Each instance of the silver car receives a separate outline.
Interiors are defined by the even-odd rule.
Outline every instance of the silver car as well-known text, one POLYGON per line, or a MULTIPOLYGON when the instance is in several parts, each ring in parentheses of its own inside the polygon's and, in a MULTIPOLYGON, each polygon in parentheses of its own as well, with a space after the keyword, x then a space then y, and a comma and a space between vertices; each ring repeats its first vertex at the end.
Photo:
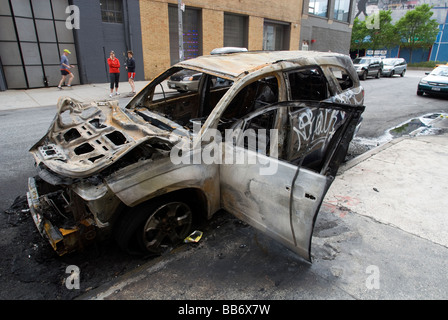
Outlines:
POLYGON ((385 58, 387 59, 383 59, 383 64, 382 75, 385 76, 392 77, 395 75, 399 75, 403 78, 405 74, 407 69, 407 64, 405 59, 401 58, 385 58))
POLYGON ((250 52, 204 56, 178 63, 153 80, 122 109, 115 101, 80 103, 68 97, 59 99, 57 114, 47 134, 31 148, 38 172, 38 176, 29 178, 28 204, 36 226, 58 254, 66 254, 99 239, 114 237, 120 247, 128 253, 159 254, 170 249, 190 234, 197 218, 209 218, 219 210, 224 209, 292 249, 305 259, 311 260, 311 240, 315 219, 325 195, 336 175, 339 165, 344 161, 348 147, 361 120, 364 93, 350 58, 343 54, 294 51, 250 52), (202 74, 196 91, 180 92, 165 90, 163 86, 172 75, 186 70, 202 74))

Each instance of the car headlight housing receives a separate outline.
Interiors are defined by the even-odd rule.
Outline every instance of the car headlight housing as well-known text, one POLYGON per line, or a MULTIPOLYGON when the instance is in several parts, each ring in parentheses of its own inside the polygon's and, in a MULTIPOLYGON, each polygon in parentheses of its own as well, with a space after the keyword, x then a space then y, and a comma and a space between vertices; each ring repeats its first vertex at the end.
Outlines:
POLYGON ((420 80, 420 83, 422 84, 426 84, 429 82, 425 80, 420 80))

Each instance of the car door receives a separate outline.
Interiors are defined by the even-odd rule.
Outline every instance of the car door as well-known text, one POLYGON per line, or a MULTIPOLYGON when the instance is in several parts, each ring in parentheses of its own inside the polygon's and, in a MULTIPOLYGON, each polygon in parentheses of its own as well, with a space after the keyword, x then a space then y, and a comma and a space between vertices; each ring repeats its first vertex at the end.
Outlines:
POLYGON ((395 62, 395 73, 398 74, 402 74, 403 71, 405 66, 404 65, 403 61, 401 60, 397 60, 399 61, 395 62))
POLYGON ((311 262, 311 240, 315 219, 325 195, 333 180, 339 166, 344 158, 364 107, 320 102, 283 102, 250 114, 235 125, 232 132, 223 143, 223 160, 220 169, 221 206, 239 218, 288 247, 305 259, 311 262))

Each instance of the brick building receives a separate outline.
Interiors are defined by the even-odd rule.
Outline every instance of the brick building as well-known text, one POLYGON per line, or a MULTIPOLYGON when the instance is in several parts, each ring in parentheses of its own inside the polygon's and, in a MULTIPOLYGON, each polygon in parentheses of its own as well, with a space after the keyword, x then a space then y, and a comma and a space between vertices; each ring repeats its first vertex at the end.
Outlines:
MULTIPOLYGON (((302 0, 285 0, 281 1, 261 0, 228 0, 224 1, 184 0, 185 8, 183 15, 184 49, 186 59, 201 55, 209 54, 212 49, 225 46, 232 46, 245 47, 251 50, 280 50, 299 49, 300 31, 300 21, 302 9, 302 0)), ((174 0, 140 0, 142 37, 146 77, 152 78, 165 69, 179 60, 178 29, 178 2, 174 0)))

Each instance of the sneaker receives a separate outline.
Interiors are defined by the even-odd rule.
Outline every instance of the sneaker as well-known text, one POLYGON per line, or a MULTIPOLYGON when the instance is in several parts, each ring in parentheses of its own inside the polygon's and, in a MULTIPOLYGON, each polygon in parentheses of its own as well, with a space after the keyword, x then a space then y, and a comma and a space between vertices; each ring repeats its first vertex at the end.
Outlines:
POLYGON ((58 86, 59 91, 60 90, 62 90, 64 89, 60 86, 58 86))
POLYGON ((120 95, 120 93, 118 92, 116 92, 115 95, 120 95))
POLYGON ((112 92, 109 96, 110 96, 111 99, 113 96, 112 92))

